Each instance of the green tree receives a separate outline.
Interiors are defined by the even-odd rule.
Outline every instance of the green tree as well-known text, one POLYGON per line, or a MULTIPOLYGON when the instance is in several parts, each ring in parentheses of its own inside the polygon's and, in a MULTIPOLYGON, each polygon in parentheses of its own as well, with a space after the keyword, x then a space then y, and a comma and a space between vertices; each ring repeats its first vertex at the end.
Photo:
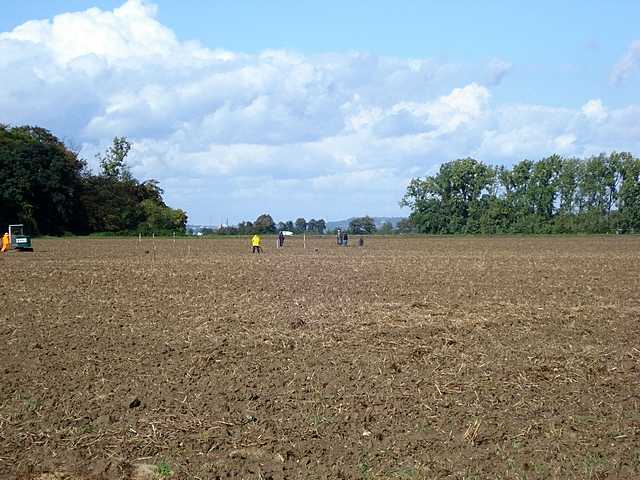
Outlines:
POLYGON ((413 221, 409 218, 404 218, 399 221, 396 227, 396 231, 399 233, 403 234, 414 233, 416 232, 416 226, 413 221))
POLYGON ((266 234, 271 233, 275 233, 276 230, 276 226, 271 216, 267 214, 262 214, 257 218, 253 224, 253 228, 255 232, 260 233, 266 234))
POLYGON ((254 233, 255 233, 256 229, 254 227, 253 223, 249 221, 243 221, 238 224, 237 229, 237 233, 241 235, 248 235, 254 233))
POLYGON ((562 216, 569 216, 575 213, 577 205, 578 181, 578 175, 580 168, 580 161, 574 157, 569 159, 563 159, 558 177, 559 208, 558 213, 562 216))
POLYGON ((144 200, 149 199, 154 201, 160 204, 164 204, 162 197, 164 191, 160 188, 158 180, 151 179, 143 182, 138 185, 137 191, 137 195, 140 200, 144 200))
POLYGON ((378 231, 378 233, 386 235, 392 234, 393 232, 393 225, 392 223, 387 221, 383 223, 378 231))
POLYGON ((87 231, 81 233, 102 232, 124 232, 137 230, 139 225, 145 221, 145 212, 140 201, 134 191, 136 184, 131 182, 124 182, 114 177, 106 176, 89 176, 84 179, 80 193, 80 207, 82 211, 82 216, 86 219, 87 231))
POLYGON ((498 178, 501 185, 504 191, 503 197, 508 215, 507 223, 511 232, 523 232, 527 231, 530 219, 534 213, 534 209, 530 202, 530 198, 529 191, 534 162, 527 160, 523 160, 515 165, 511 170, 503 167, 499 169, 498 178))
POLYGON ((115 136, 111 146, 106 150, 104 154, 97 154, 96 157, 98 159, 101 169, 101 174, 107 177, 121 179, 131 179, 131 174, 129 168, 126 163, 126 158, 132 147, 132 145, 126 137, 119 137, 115 136))
POLYGON ((486 234, 506 233, 510 231, 512 216, 505 199, 495 195, 483 200, 482 211, 479 224, 479 233, 486 234))
POLYGON ((558 190, 558 180, 561 170, 562 164, 562 160, 558 155, 554 155, 536 162, 533 166, 529 182, 528 195, 528 201, 534 214, 538 215, 546 221, 552 218, 554 211, 554 207, 558 190))
POLYGON ((307 227, 307 223, 305 219, 303 218, 299 218, 295 220, 295 225, 294 223, 296 233, 302 233, 306 231, 307 227))
POLYGON ((630 153, 616 154, 621 176, 621 180, 618 197, 618 208, 620 216, 620 225, 623 230, 633 232, 640 232, 640 158, 634 158, 630 153))
POLYGON ((306 227, 309 232, 316 233, 317 231, 317 223, 315 219, 313 218, 308 222, 306 227))
POLYGON ((72 229, 77 219, 75 214, 78 192, 84 170, 86 165, 75 153, 66 148, 64 144, 48 131, 42 128, 28 126, 12 128, 0 125, 0 211, 0 226, 12 223, 24 223, 32 233, 59 234, 72 229))
POLYGON ((141 183, 132 177, 126 165, 126 158, 132 144, 124 137, 116 137, 112 145, 104 154, 99 156, 102 172, 98 175, 92 175, 86 168, 86 163, 48 131, 38 127, 14 127, 0 126, 0 181, 3 187, 0 193, 0 223, 25 223, 32 233, 59 234, 69 231, 80 234, 96 232, 116 232, 135 231, 139 229, 169 229, 173 231, 185 231, 187 214, 181 210, 174 210, 166 206, 162 199, 163 192, 156 180, 148 180, 141 183))
POLYGON ((637 161, 630 153, 614 153, 590 157, 583 160, 572 158, 566 160, 556 154, 535 162, 526 159, 517 163, 510 169, 504 166, 494 169, 471 159, 458 160, 442 166, 437 174, 423 179, 411 179, 401 205, 412 208, 410 218, 419 231, 433 233, 499 233, 504 232, 523 233, 574 232, 597 233, 612 232, 619 228, 625 231, 638 229, 640 188, 638 182, 640 171, 637 161))
POLYGON ((348 229, 349 233, 356 234, 364 233, 368 234, 372 234, 376 232, 376 226, 374 220, 369 216, 365 216, 351 219, 348 229))
POLYGON ((149 233, 156 232, 178 232, 183 233, 186 228, 187 216, 185 212, 179 209, 172 209, 161 204, 151 199, 145 199, 140 204, 145 215, 145 219, 137 229, 149 233))
POLYGON ((581 198, 580 208, 581 212, 593 212, 604 213, 607 209, 607 186, 608 180, 606 177, 610 174, 605 154, 597 156, 591 157, 583 162, 579 171, 579 190, 581 198))
POLYGON ((588 233, 604 233, 610 230, 609 216, 610 208, 610 194, 607 186, 614 181, 614 175, 605 153, 588 158, 582 162, 578 173, 579 211, 576 220, 579 230, 588 233))
POLYGON ((420 231, 431 233, 441 233, 474 232, 479 230, 481 216, 488 197, 495 193, 496 185, 496 170, 473 159, 468 158, 442 164, 437 175, 427 177, 423 180, 419 178, 411 180, 406 193, 400 204, 412 208, 411 218, 420 231))

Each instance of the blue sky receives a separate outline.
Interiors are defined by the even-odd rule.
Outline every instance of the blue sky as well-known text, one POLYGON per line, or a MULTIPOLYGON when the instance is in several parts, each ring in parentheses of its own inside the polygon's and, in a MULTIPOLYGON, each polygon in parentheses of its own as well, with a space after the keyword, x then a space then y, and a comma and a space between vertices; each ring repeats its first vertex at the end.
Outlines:
POLYGON ((490 163, 510 163, 553 153, 582 156, 613 149, 640 152, 640 91, 640 1, 507 2, 333 1, 177 1, 3 0, 0 32, 0 81, 9 87, 0 97, 0 123, 38 123, 80 146, 89 159, 116 135, 128 135, 135 143, 131 161, 136 176, 161 180, 169 204, 187 209, 193 222, 251 219, 266 210, 279 220, 301 216, 333 219, 365 214, 378 215, 407 214, 397 206, 408 178, 434 171, 440 163, 461 156, 473 156, 490 163))

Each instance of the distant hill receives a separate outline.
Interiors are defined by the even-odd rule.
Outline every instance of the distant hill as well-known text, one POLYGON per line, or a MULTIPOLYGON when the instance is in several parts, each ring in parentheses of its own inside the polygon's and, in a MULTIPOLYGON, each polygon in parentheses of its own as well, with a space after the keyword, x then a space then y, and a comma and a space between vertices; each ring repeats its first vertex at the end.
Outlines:
MULTIPOLYGON (((399 221, 404 219, 406 217, 372 217, 377 228, 381 227, 383 223, 389 222, 395 227, 399 221)), ((333 230, 337 228, 344 229, 348 227, 351 220, 356 217, 352 217, 345 220, 328 221, 326 225, 328 230, 333 230)))

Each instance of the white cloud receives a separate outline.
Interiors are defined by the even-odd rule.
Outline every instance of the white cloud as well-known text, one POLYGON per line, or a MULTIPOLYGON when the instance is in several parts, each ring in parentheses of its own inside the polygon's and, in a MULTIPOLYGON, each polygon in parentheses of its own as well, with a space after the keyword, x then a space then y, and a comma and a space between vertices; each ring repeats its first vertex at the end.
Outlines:
POLYGON ((607 110, 603 105, 601 99, 596 99, 594 100, 589 100, 582 108, 582 113, 589 119, 591 119, 597 122, 602 122, 606 120, 608 116, 607 110))
POLYGON ((398 202, 410 177, 432 171, 438 163, 472 155, 487 162, 510 162, 555 153, 582 155, 609 149, 640 151, 640 107, 606 109, 600 100, 588 100, 581 109, 557 108, 541 105, 496 103, 490 90, 512 69, 510 63, 497 59, 477 68, 425 59, 390 58, 356 52, 309 55, 271 49, 255 55, 206 48, 196 42, 183 41, 157 20, 155 6, 142 0, 129 0, 113 11, 93 9, 26 23, 0 35, 0 122, 15 124, 39 124, 84 145, 84 154, 91 162, 94 153, 105 148, 114 135, 126 135, 136 143, 130 159, 134 175, 161 180, 169 203, 187 209, 197 223, 223 215, 237 221, 268 210, 278 218, 300 216, 335 218, 356 214, 398 214, 398 202))
POLYGON ((637 70, 640 66, 640 40, 632 42, 624 56, 617 62, 612 71, 610 77, 612 82, 618 84, 630 77, 636 69, 637 70))

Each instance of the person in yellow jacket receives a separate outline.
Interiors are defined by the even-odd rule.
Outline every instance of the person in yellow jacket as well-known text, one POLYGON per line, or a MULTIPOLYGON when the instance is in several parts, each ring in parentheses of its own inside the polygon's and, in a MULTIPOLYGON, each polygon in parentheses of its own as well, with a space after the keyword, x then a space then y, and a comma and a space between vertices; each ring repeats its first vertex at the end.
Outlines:
POLYGON ((6 252, 9 250, 10 244, 10 238, 8 233, 5 233, 2 238, 2 246, 0 251, 2 252, 6 252))
POLYGON ((261 253, 262 250, 260 245, 261 241, 261 239, 259 235, 258 234, 254 234, 251 240, 252 248, 252 253, 261 253))

